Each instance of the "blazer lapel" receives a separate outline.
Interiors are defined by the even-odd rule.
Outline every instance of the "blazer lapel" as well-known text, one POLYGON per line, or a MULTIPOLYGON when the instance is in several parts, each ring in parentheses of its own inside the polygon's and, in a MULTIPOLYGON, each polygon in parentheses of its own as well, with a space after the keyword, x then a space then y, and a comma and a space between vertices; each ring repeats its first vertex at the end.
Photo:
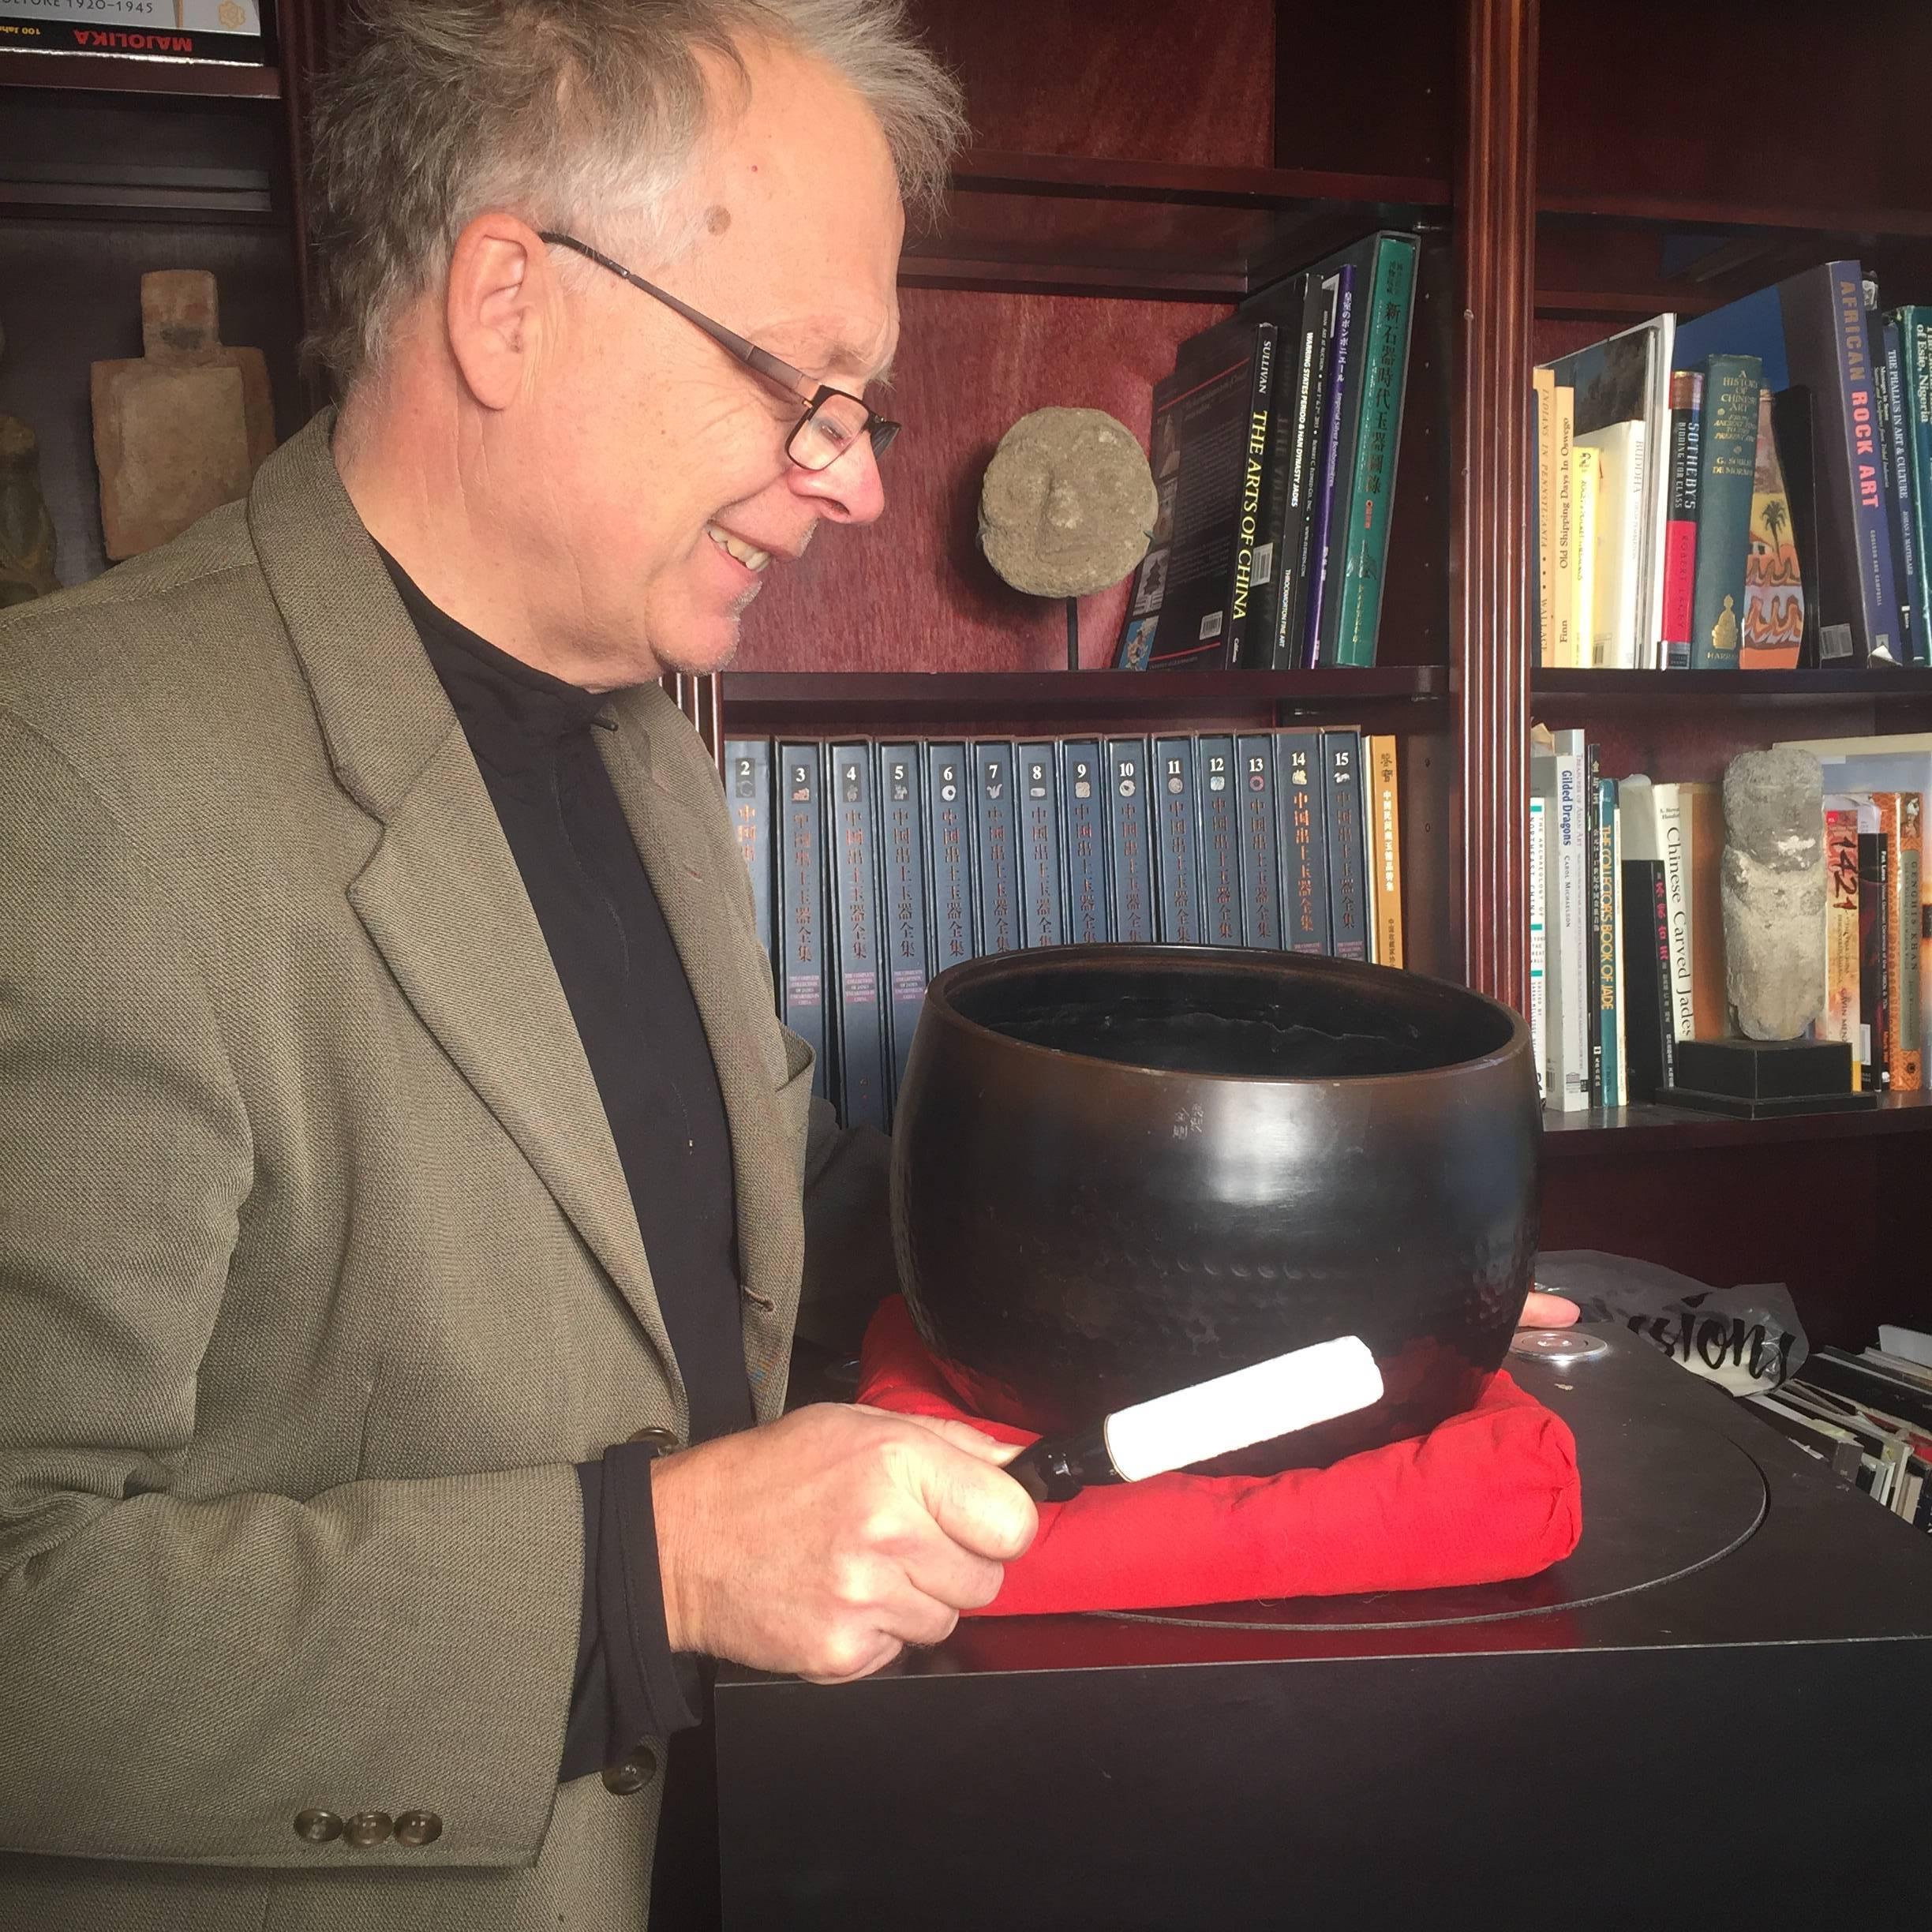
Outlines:
POLYGON ((249 519, 264 574, 309 681, 338 780, 384 827, 380 844, 348 891, 352 906, 417 1013, 530 1163, 642 1323, 683 1413, 684 1392, 654 1295, 637 1220, 602 1104, 535 914, 466 742, 376 550, 342 487, 330 450, 325 414, 265 464, 249 496, 249 519))

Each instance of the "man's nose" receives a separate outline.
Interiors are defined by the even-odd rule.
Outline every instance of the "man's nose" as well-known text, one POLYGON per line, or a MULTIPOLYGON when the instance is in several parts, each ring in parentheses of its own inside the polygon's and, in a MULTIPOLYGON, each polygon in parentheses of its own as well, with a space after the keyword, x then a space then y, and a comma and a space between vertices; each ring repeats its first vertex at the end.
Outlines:
POLYGON ((831 521, 861 524, 875 521, 884 510, 885 494, 878 461, 869 436, 859 436, 826 468, 816 471, 792 467, 793 489, 815 500, 819 514, 831 521))

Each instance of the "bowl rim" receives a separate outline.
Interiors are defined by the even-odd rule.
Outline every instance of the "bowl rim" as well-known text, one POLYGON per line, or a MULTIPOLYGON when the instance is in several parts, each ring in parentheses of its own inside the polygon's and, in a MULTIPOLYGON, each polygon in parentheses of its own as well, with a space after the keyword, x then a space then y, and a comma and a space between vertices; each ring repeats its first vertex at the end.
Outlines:
POLYGON ((983 956, 946 968, 928 983, 920 1021, 927 1013, 970 1037, 994 1039, 1016 1054, 1053 1061, 1075 1061, 1119 1075, 1157 1080, 1215 1083, 1264 1089, 1332 1088, 1353 1091, 1458 1076, 1492 1067, 1532 1049, 1527 1020, 1500 1002, 1452 982, 1383 964, 1275 949, 1132 942, 1061 945, 983 956), (1155 1067, 1017 1039, 963 1013, 952 1000, 955 988, 1050 962, 1050 971, 1151 959, 1189 960, 1237 972, 1271 967, 1314 977, 1352 978, 1361 974, 1396 975, 1454 999, 1485 1008, 1505 1022, 1507 1035, 1500 1045, 1483 1054, 1427 1068, 1367 1074, 1280 1075, 1230 1073, 1155 1067))

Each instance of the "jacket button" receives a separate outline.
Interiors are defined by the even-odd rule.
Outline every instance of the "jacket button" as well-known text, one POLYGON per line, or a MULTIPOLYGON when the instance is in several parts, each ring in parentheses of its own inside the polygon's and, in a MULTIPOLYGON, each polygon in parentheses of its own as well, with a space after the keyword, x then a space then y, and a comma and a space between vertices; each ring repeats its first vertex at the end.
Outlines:
POLYGON ((662 1428, 653 1426, 640 1428, 627 1438, 627 1443, 647 1447, 657 1454, 667 1454, 677 1450, 680 1445, 675 1432, 662 1428))
POLYGON ((443 1822, 438 1815, 430 1811, 416 1810, 400 1814, 395 1821, 394 1836, 398 1844, 410 1848, 425 1846, 436 1840, 443 1833, 443 1822))
POLYGON ((318 1844, 331 1841, 342 1834, 343 1827, 341 1818, 325 1809, 305 1809, 294 1819, 294 1829, 298 1836, 309 1842, 318 1844))
POLYGON ((639 1743, 621 1762, 605 1768, 601 1775, 606 1788, 616 1795, 631 1795, 642 1789, 656 1774, 658 1766, 657 1752, 650 1743, 639 1743))
POLYGON ((385 1841, 391 1835, 393 1823, 389 1814, 379 1811, 366 1811, 352 1816, 343 1828, 343 1837, 349 1844, 360 1848, 373 1847, 385 1841))

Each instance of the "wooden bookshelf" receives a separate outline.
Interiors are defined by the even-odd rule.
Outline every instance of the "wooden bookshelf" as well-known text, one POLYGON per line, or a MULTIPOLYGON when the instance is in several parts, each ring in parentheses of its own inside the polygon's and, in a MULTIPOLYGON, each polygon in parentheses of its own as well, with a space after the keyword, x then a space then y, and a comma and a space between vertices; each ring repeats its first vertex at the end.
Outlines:
POLYGON ((52 89, 84 93, 133 94, 155 99, 280 99, 283 78, 279 67, 178 58, 0 50, 0 88, 52 89))

